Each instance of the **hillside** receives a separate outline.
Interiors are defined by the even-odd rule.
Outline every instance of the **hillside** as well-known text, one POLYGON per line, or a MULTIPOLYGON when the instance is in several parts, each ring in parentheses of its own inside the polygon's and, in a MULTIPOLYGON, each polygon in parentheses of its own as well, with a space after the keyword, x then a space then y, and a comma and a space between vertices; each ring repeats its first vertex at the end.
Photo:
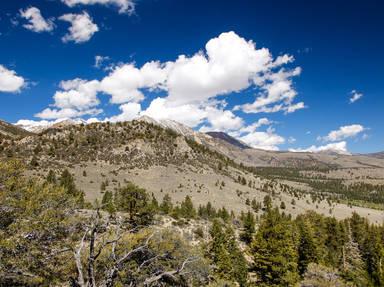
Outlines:
POLYGON ((376 153, 368 154, 368 156, 381 159, 384 159, 384 152, 378 152, 376 153))
POLYGON ((4 121, 0 120, 0 139, 1 137, 6 138, 17 139, 30 135, 32 135, 32 133, 27 131, 24 129, 11 124, 4 121))
POLYGON ((2 157, 17 157, 27 163, 29 175, 42 178, 46 176, 49 170, 60 171, 67 168, 74 174, 77 185, 85 192, 87 200, 91 202, 100 198, 106 190, 114 191, 129 180, 145 188, 161 200, 167 192, 176 202, 180 202, 189 194, 197 205, 210 201, 216 208, 225 207, 236 212, 252 208, 248 203, 252 201, 261 202, 267 194, 273 194, 273 204, 278 207, 283 201, 287 207, 285 211, 295 216, 311 209, 323 214, 331 214, 339 218, 345 218, 355 211, 374 222, 384 221, 383 212, 366 207, 382 208, 384 201, 384 191, 380 191, 374 198, 369 193, 384 185, 384 161, 363 156, 339 156, 333 155, 262 151, 248 148, 242 149, 222 139, 195 132, 175 122, 160 125, 155 120, 151 124, 147 118, 129 122, 58 125, 46 129, 39 134, 23 138, 11 145, 9 140, 2 140, 0 147, 2 157), (343 190, 352 184, 362 183, 363 187, 353 185, 352 189, 343 190), (325 179, 330 182, 330 186, 321 184, 325 179), (357 205, 353 208, 348 207, 347 203, 357 205), (359 188, 365 192, 359 193, 359 188))

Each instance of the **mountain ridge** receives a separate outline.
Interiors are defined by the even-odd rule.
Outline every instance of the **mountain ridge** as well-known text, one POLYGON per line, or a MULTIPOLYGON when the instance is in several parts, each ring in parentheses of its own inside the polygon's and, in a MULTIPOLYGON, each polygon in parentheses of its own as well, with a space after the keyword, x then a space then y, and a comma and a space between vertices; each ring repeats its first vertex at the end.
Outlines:
MULTIPOLYGON (((271 165, 278 166, 283 166, 282 161, 288 162, 297 161, 305 162, 306 166, 310 161, 318 161, 318 158, 324 156, 329 161, 334 161, 340 156, 363 157, 365 161, 369 158, 380 159, 384 159, 384 152, 373 153, 369 154, 340 154, 336 152, 294 152, 286 150, 280 151, 271 151, 253 148, 231 136, 224 132, 220 132, 214 131, 205 133, 196 131, 189 127, 176 121, 168 119, 162 119, 158 120, 146 115, 132 120, 144 122, 156 125, 163 128, 172 130, 178 134, 185 136, 195 141, 219 152, 233 159, 240 158, 243 163, 248 165, 265 166, 271 165), (246 155, 241 155, 242 152, 246 155), (259 157, 263 158, 261 161, 259 157)), ((35 126, 36 125, 17 125, 7 124, 24 131, 23 135, 26 136, 35 133, 40 133, 52 128, 59 129, 74 125, 86 125, 98 122, 90 122, 80 119, 70 120, 72 119, 66 119, 61 121, 56 121, 48 124, 35 126)), ((324 167, 334 165, 332 164, 325 164, 324 167)), ((300 163, 296 163, 295 167, 300 163)))
MULTIPOLYGON (((112 192, 128 181, 132 182, 144 188, 161 200, 165 193, 169 194, 175 202, 180 202, 189 194, 196 205, 204 205, 209 201, 217 208, 225 207, 238 212, 250 207, 249 202, 254 199, 261 203, 272 185, 276 191, 273 204, 278 207, 281 201, 285 202, 289 214, 296 215, 315 208, 310 202, 312 190, 319 185, 313 185, 313 180, 323 180, 329 176, 338 181, 338 177, 360 180, 381 182, 384 168, 384 160, 365 156, 352 156, 266 151, 248 148, 243 149, 228 142, 184 127, 178 123, 166 121, 160 124, 147 118, 123 122, 100 122, 88 124, 65 124, 49 128, 38 134, 33 134, 17 140, 6 139, 0 140, 0 158, 6 159, 11 157, 21 159, 28 168, 27 175, 44 179, 50 170, 60 171, 67 168, 75 177, 76 183, 85 193, 88 201, 100 200, 103 191, 100 186, 108 186, 108 190, 112 192), (295 198, 296 205, 289 204, 295 198)), ((337 203, 332 209, 337 218, 344 218, 356 211, 374 221, 384 220, 382 211, 359 207, 351 209, 347 205, 337 203)), ((323 214, 329 214, 330 207, 323 194, 317 211, 323 214)))

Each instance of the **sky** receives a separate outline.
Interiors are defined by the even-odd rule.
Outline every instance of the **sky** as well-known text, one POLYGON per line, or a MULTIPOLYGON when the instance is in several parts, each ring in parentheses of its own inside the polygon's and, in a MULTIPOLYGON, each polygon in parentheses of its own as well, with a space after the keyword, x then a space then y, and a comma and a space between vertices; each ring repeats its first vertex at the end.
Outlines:
POLYGON ((384 150, 384 91, 382 85, 384 81, 384 2, 379 0, 355 1, 240 1, 134 0, 17 0, 0 2, 0 119, 29 127, 48 124, 66 119, 82 119, 88 122, 130 120, 146 115, 159 120, 172 119, 203 132, 212 131, 223 131, 243 141, 252 147, 273 150, 310 151, 332 151, 342 153, 368 153, 384 150))

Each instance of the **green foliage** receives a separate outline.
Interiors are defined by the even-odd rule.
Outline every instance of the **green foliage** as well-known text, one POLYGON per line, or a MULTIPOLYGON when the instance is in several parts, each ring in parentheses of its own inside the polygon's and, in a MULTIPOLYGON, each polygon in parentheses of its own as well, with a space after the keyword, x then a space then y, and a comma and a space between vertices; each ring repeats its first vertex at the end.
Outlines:
POLYGON ((212 238, 208 248, 209 256, 215 267, 215 272, 219 278, 237 282, 241 286, 245 286, 247 282, 247 265, 242 253, 238 247, 232 227, 225 226, 216 219, 213 222, 212 227, 210 231, 212 238))
POLYGON ((262 286, 291 286, 298 281, 297 263, 298 257, 296 246, 296 239, 294 235, 294 227, 291 221, 279 213, 278 208, 274 209, 269 209, 262 218, 260 226, 252 243, 252 252, 254 259, 254 269, 257 274, 262 286))
POLYGON ((40 286, 55 285, 57 281, 64 280, 70 271, 71 265, 66 253, 61 256, 61 265, 54 264, 57 259, 56 254, 52 254, 52 250, 62 250, 67 244, 67 240, 76 234, 76 217, 73 212, 78 205, 78 198, 71 194, 63 187, 45 183, 41 184, 35 181, 25 181, 21 174, 22 166, 14 161, 4 163, 0 162, 0 218, 8 220, 0 220, 0 286, 40 286))
POLYGON ((179 215, 182 217, 187 218, 195 218, 196 216, 196 211, 193 205, 193 203, 191 197, 187 195, 182 203, 181 203, 179 215))
POLYGON ((173 209, 173 205, 171 197, 170 198, 169 194, 166 194, 163 198, 163 200, 159 208, 161 209, 159 210, 165 214, 171 214, 171 213, 173 209))
POLYGON ((267 211, 271 209, 272 207, 272 199, 270 195, 266 195, 264 198, 263 203, 264 207, 267 211))
POLYGON ((57 183, 57 180, 55 172, 53 170, 49 170, 48 174, 47 175, 46 180, 48 183, 55 184, 57 183))
POLYGON ((347 282, 351 282, 357 286, 369 286, 371 285, 369 281, 368 276, 362 256, 358 242, 355 242, 352 236, 349 225, 348 226, 348 240, 343 247, 343 258, 341 270, 344 278, 347 282))
POLYGON ((81 191, 77 189, 74 179, 71 173, 66 169, 61 173, 61 175, 59 179, 59 185, 63 187, 69 195, 70 195, 76 198, 80 207, 84 205, 84 193, 81 191))
POLYGON ((250 244, 252 240, 255 233, 255 219, 253 214, 252 214, 249 210, 245 216, 244 215, 243 222, 243 226, 244 230, 241 235, 241 239, 248 244, 250 244))
POLYGON ((115 206, 113 194, 111 191, 106 191, 103 196, 101 203, 102 207, 102 209, 112 214, 116 212, 116 208, 115 206))
POLYGON ((141 188, 130 182, 124 187, 118 189, 115 195, 115 204, 117 211, 127 212, 129 214, 129 218, 131 222, 136 224, 145 225, 151 223, 153 219, 154 211, 149 203, 149 197, 145 189, 141 188))
POLYGON ((212 205, 211 202, 208 202, 205 207, 200 205, 198 209, 198 214, 200 218, 205 219, 212 219, 217 217, 217 213, 215 209, 212 205))
POLYGON ((315 237, 313 227, 307 219, 302 217, 297 217, 296 223, 298 230, 298 237, 299 235, 298 244, 298 270, 300 275, 303 275, 307 270, 308 265, 311 263, 318 263, 320 258, 319 253, 318 247, 318 243, 315 237))

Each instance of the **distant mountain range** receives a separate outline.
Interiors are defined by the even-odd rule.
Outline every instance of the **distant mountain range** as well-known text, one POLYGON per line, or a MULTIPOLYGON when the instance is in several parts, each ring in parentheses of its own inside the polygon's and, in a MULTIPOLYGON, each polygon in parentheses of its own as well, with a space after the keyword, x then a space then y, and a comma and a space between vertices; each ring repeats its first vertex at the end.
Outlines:
POLYGON ((367 154, 367 156, 376 157, 374 158, 384 159, 384 152, 379 152, 375 153, 367 154))
MULTIPOLYGON (((384 163, 380 160, 384 159, 384 152, 365 155, 342 155, 334 153, 311 153, 305 152, 301 153, 284 151, 268 151, 251 148, 244 143, 223 132, 212 132, 204 133, 198 132, 182 124, 172 120, 157 120, 147 116, 143 116, 135 120, 162 127, 160 128, 169 129, 181 135, 191 139, 239 163, 249 166, 265 166, 288 167, 307 168, 318 167, 322 168, 339 167, 359 167, 384 166, 384 163)), ((33 133, 40 133, 50 129, 64 129, 71 126, 82 124, 88 124, 82 120, 65 120, 49 124, 37 126, 35 125, 27 125, 17 126, 1 121, 0 124, 0 134, 13 138, 18 138, 33 135, 33 133)))

